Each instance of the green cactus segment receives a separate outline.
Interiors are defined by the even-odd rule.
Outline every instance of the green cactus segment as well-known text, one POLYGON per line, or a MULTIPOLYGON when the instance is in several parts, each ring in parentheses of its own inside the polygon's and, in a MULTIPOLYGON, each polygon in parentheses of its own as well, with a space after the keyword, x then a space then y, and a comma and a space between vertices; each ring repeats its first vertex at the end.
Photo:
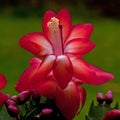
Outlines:
POLYGON ((92 103, 91 103, 89 111, 88 116, 85 116, 85 120, 103 120, 104 116, 106 113, 107 112, 113 109, 118 109, 118 103, 117 101, 115 107, 112 108, 110 105, 105 104, 101 104, 95 105, 93 100, 92 103))

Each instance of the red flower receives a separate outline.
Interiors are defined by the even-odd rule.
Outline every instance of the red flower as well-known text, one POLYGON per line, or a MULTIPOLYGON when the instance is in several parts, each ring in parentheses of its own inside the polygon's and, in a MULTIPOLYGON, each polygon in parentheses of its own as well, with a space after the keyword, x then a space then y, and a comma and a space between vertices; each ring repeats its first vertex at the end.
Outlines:
MULTIPOLYGON (((0 75, 0 89, 3 89, 5 86, 7 81, 6 80, 5 76, 1 74, 0 75)), ((1 105, 8 99, 9 95, 5 94, 0 92, 0 105, 1 105)))
POLYGON ((120 110, 114 109, 109 111, 105 114, 104 120, 120 120, 120 110))
POLYGON ((61 89, 58 84, 57 81, 54 76, 52 72, 51 71, 48 75, 43 73, 44 70, 48 71, 50 70, 53 63, 52 59, 49 65, 48 63, 49 66, 46 66, 47 60, 49 59, 45 59, 44 62, 37 58, 32 58, 30 61, 30 67, 21 75, 20 79, 16 85, 16 90, 20 92, 26 90, 30 90, 35 89, 42 95, 50 99, 54 99, 56 100, 56 104, 61 111, 63 115, 68 119, 66 120, 72 120, 76 114, 78 110, 80 105, 81 105, 81 110, 85 102, 86 97, 86 93, 83 87, 79 86, 74 82, 73 81, 76 81, 72 79, 71 83, 70 81, 68 84, 65 89, 61 89))
POLYGON ((82 55, 83 55, 89 52, 93 49, 95 45, 89 39, 90 35, 93 30, 93 26, 90 24, 80 24, 72 26, 72 24, 70 16, 67 10, 66 9, 62 9, 56 14, 52 11, 47 11, 44 16, 42 24, 43 32, 44 33, 36 32, 28 34, 21 38, 20 43, 21 46, 35 55, 39 57, 43 57, 45 59, 42 64, 48 66, 50 66, 49 71, 47 68, 47 70, 43 68, 43 70, 38 71, 41 77, 41 73, 42 71, 43 77, 47 73, 53 70, 53 73, 57 80, 61 88, 65 88, 71 80, 73 76, 80 80, 78 81, 86 84, 99 85, 104 83, 108 81, 113 78, 113 74, 107 73, 100 69, 87 63, 82 59, 82 55))

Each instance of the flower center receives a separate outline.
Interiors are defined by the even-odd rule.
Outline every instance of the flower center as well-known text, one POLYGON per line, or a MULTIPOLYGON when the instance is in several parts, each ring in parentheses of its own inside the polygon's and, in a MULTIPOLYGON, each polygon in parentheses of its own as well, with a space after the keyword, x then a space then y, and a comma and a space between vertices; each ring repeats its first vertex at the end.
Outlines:
POLYGON ((53 46, 55 55, 60 55, 64 54, 64 47, 63 43, 62 30, 62 25, 60 25, 59 19, 55 17, 52 17, 48 23, 47 22, 48 29, 49 27, 50 36, 50 40, 53 46))
POLYGON ((54 17, 52 18, 51 19, 48 23, 47 25, 49 28, 50 29, 54 32, 57 32, 59 27, 59 19, 58 19, 54 17))

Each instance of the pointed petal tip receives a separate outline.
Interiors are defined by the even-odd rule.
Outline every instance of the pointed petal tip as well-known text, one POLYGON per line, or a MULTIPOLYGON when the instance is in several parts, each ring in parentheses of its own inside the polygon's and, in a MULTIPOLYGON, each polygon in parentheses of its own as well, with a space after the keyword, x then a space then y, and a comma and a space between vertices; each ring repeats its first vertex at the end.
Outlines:
POLYGON ((94 85, 101 85, 113 79, 114 77, 114 75, 104 71, 104 70, 101 69, 95 66, 89 64, 85 62, 82 58, 78 57, 72 57, 71 59, 72 65, 73 63, 74 73, 75 77, 81 80, 82 81, 87 84, 94 85), (79 67, 80 66, 82 67, 79 67))
POLYGON ((106 79, 110 80, 114 79, 114 75, 110 73, 106 73, 106 79))
POLYGON ((114 77, 114 75, 103 70, 97 67, 92 65, 92 68, 95 73, 97 77, 96 80, 98 81, 94 84, 96 85, 100 85, 105 83, 113 79, 114 77))
POLYGON ((49 10, 46 11, 45 14, 55 14, 54 11, 53 11, 49 9, 49 10))
POLYGON ((94 28, 93 24, 89 23, 85 24, 86 28, 87 26, 92 32, 94 29, 94 28))
POLYGON ((67 12, 69 15, 69 12, 67 8, 61 8, 63 9, 59 10, 59 12, 64 12, 62 13, 67 12))
POLYGON ((114 79, 115 76, 112 74, 110 74, 112 80, 113 79, 114 79))
POLYGON ((110 73, 106 73, 106 79, 110 80, 114 79, 114 75, 110 73))
POLYGON ((73 70, 72 65, 69 59, 66 55, 60 55, 62 56, 58 56, 56 60, 56 62, 54 66, 54 70, 53 73, 55 76, 58 82, 58 83, 63 90, 68 84, 71 80, 73 76, 73 70))

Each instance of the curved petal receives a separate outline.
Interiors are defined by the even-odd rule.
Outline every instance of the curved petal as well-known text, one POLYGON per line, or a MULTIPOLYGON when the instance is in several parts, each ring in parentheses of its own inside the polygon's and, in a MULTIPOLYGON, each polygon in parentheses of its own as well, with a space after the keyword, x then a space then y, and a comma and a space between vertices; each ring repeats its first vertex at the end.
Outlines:
POLYGON ((73 67, 74 76, 80 80, 80 84, 82 80, 83 83, 94 85, 99 85, 104 83, 108 81, 113 78, 113 75, 105 72, 97 68, 86 63, 82 58, 78 57, 71 57, 71 59, 70 59, 72 63, 73 67))
POLYGON ((25 49, 29 51, 37 56, 44 56, 49 54, 53 54, 53 50, 52 46, 48 40, 43 36, 44 35, 39 32, 33 32, 35 33, 31 33, 26 35, 20 39, 20 45, 25 49))
POLYGON ((101 69, 95 66, 91 65, 90 64, 90 68, 94 70, 92 71, 95 71, 97 77, 100 85, 101 84, 102 84, 109 81, 110 79, 111 81, 114 77, 114 75, 104 71, 104 70, 101 69))
POLYGON ((67 120, 73 120, 73 119, 75 116, 78 110, 80 101, 79 100, 79 92, 77 86, 74 82, 69 82, 68 86, 64 89, 62 89, 58 87, 56 93, 56 104, 62 113, 64 117, 65 116, 67 120))
POLYGON ((0 105, 3 105, 5 101, 10 97, 8 96, 10 95, 6 94, 0 92, 0 105))
POLYGON ((78 57, 71 57, 70 59, 72 63, 73 67, 74 76, 80 80, 80 84, 82 80, 83 83, 91 84, 95 84, 97 82, 96 79, 96 73, 95 75, 94 71, 91 71, 93 70, 89 68, 89 66, 82 58, 78 57))
POLYGON ((78 114, 80 113, 85 103, 86 99, 86 91, 82 86, 78 86, 79 93, 80 103, 81 103, 80 110, 79 109, 78 114))
POLYGON ((70 33, 71 32, 72 24, 71 18, 69 13, 67 9, 63 8, 65 9, 62 9, 58 12, 57 17, 60 21, 60 25, 62 25, 62 33, 63 41, 65 41, 70 33))
POLYGON ((5 86, 7 81, 4 75, 2 74, 0 74, 0 89, 3 89, 5 86))
POLYGON ((61 88, 65 88, 70 80, 72 79, 73 73, 72 65, 68 57, 64 55, 59 56, 57 57, 53 72, 57 80, 59 85, 61 88))
POLYGON ((93 49, 95 45, 93 42, 88 41, 84 39, 78 39, 80 38, 76 39, 75 39, 68 42, 65 48, 65 53, 75 54, 82 55, 87 53, 93 49))
POLYGON ((51 37, 50 33, 51 34, 49 30, 48 25, 47 25, 51 18, 55 17, 56 15, 53 11, 49 10, 50 11, 45 12, 43 19, 42 26, 43 32, 47 39, 50 40, 50 35, 51 37))
POLYGON ((35 88, 31 85, 31 81, 34 81, 33 78, 37 72, 40 65, 41 65, 42 61, 37 58, 32 58, 30 61, 30 67, 24 71, 20 77, 20 78, 17 83, 15 88, 17 88, 15 89, 19 92, 26 90, 29 90, 33 88, 31 87, 35 88))
POLYGON ((16 90, 20 92, 25 90, 36 89, 36 85, 37 87, 39 83, 39 85, 42 84, 46 79, 46 78, 51 71, 52 70, 55 59, 55 56, 52 55, 48 56, 47 56, 42 63, 38 58, 35 58, 31 59, 30 63, 30 67, 24 71, 22 75, 21 75, 19 80, 16 85, 16 90))
POLYGON ((79 25, 75 25, 72 29, 71 34, 70 33, 69 37, 66 42, 67 42, 73 39, 82 38, 88 40, 93 30, 93 28, 92 24, 77 24, 79 25))
POLYGON ((40 67, 39 67, 36 78, 38 77, 39 79, 40 77, 39 78, 40 75, 42 79, 43 78, 47 76, 45 75, 49 75, 47 74, 50 73, 53 68, 53 66, 56 60, 56 56, 52 55, 48 55, 50 56, 46 56, 44 60, 42 62, 40 67))
POLYGON ((54 99, 56 94, 56 90, 57 84, 58 86, 56 79, 52 76, 54 75, 48 75, 48 76, 45 81, 46 82, 44 82, 41 84, 36 84, 39 86, 36 86, 36 88, 40 94, 41 95, 42 95, 50 99, 54 99))

